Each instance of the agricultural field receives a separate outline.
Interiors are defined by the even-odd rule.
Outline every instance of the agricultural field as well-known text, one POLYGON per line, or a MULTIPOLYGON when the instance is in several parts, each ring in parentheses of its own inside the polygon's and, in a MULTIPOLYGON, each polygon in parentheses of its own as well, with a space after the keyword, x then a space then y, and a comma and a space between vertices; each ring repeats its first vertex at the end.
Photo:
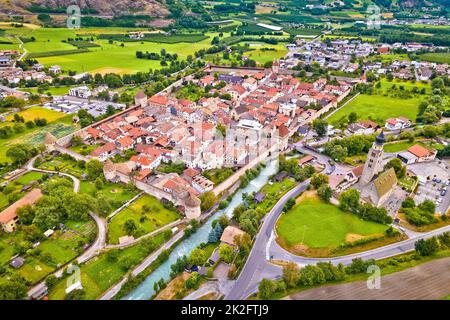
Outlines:
MULTIPOLYGON (((43 238, 37 248, 39 250, 34 250, 30 253, 25 253, 21 255, 26 261, 24 265, 18 269, 14 269, 8 266, 8 271, 23 277, 31 284, 36 283, 54 270, 78 256, 81 249, 80 244, 89 242, 95 232, 95 225, 91 220, 84 222, 68 222, 65 230, 58 230, 49 238, 43 238)), ((18 253, 16 248, 20 248, 20 243, 24 241, 25 234, 20 231, 13 233, 5 234, 0 236, 0 265, 7 265, 12 257, 18 253)))
POLYGON ((369 237, 382 235, 388 226, 372 222, 360 220, 357 216, 342 211, 336 206, 322 202, 316 195, 308 194, 304 194, 297 200, 297 204, 288 212, 282 215, 277 222, 276 229, 279 239, 276 240, 285 247, 299 249, 332 249, 344 243, 362 239, 369 237))
MULTIPOLYGON (((33 106, 17 113, 19 115, 24 118, 25 123, 26 122, 30 120, 32 121, 37 118, 44 118, 49 122, 53 122, 67 116, 65 113, 60 112, 45 108, 36 106, 33 106)), ((10 115, 6 117, 7 122, 8 121, 13 121, 13 115, 10 115)))
POLYGON ((249 48, 253 50, 244 53, 244 55, 253 60, 257 62, 258 64, 263 65, 267 62, 271 62, 276 59, 278 60, 286 55, 288 51, 284 43, 279 43, 275 45, 268 44, 264 43, 259 43, 256 41, 252 42, 243 42, 240 44, 249 44, 249 48))
POLYGON ((410 99, 405 99, 381 95, 375 95, 361 94, 327 119, 332 123, 338 121, 344 117, 347 117, 351 112, 356 112, 361 119, 370 119, 384 121, 389 118, 403 116, 409 119, 413 120, 416 118, 418 110, 418 106, 422 99, 418 97, 414 97, 410 99))
MULTIPOLYGON (((187 44, 193 40, 186 36, 182 37, 176 35, 172 37, 164 37, 168 43, 160 43, 159 35, 137 42, 124 42, 123 47, 121 41, 115 41, 111 44, 107 39, 95 40, 96 35, 112 34, 110 35, 124 34, 131 30, 127 28, 84 28, 80 31, 64 28, 44 28, 32 25, 26 25, 20 28, 6 28, 5 36, 35 37, 35 41, 25 42, 24 47, 31 54, 56 55, 37 58, 38 61, 46 66, 58 65, 65 71, 72 70, 77 72, 102 73, 100 74, 112 73, 125 74, 161 68, 160 61, 139 59, 134 56, 136 51, 160 52, 164 47, 169 54, 178 53, 179 59, 184 60, 189 55, 193 56, 196 51, 210 46, 211 38, 217 34, 212 33, 201 37, 195 36, 195 42, 187 44), (78 50, 75 46, 63 41, 77 36, 88 37, 94 37, 94 43, 99 47, 89 47, 87 52, 59 55, 57 51, 78 50), (181 42, 184 38, 186 42, 181 42)), ((0 44, 0 50, 7 49, 12 45, 0 44)), ((133 31, 143 30, 134 27, 133 31)))
POLYGON ((450 52, 446 52, 448 53, 428 53, 420 55, 420 57, 422 60, 427 61, 439 63, 443 63, 450 64, 450 52))
MULTIPOLYGON (((8 162, 11 160, 5 155, 9 147, 15 144, 24 143, 36 146, 40 145, 44 140, 47 133, 48 132, 52 133, 55 137, 59 138, 68 134, 76 130, 77 126, 73 124, 71 115, 66 115, 66 114, 40 107, 32 107, 18 113, 24 117, 24 121, 33 120, 36 118, 43 118, 47 119, 48 123, 46 126, 42 127, 35 126, 29 130, 26 126, 22 132, 15 132, 6 139, 0 139, 0 162, 8 162)), ((0 126, 12 126, 15 124, 11 121, 7 121, 0 124, 0 126)), ((8 119, 11 119, 11 115, 8 119)))
POLYGON ((126 235, 124 228, 124 224, 129 220, 133 220, 138 227, 136 236, 147 234, 168 224, 181 218, 180 214, 175 211, 167 209, 161 204, 159 200, 147 194, 145 194, 131 204, 126 208, 113 217, 108 226, 108 242, 114 244, 119 242, 119 238, 126 235))

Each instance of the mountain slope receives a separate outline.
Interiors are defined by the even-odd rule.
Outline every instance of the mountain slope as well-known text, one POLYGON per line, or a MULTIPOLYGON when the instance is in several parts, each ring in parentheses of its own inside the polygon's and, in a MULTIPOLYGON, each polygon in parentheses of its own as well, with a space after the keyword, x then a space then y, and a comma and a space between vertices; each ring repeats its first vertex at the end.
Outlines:
POLYGON ((78 2, 79 5, 82 10, 101 15, 115 15, 138 14, 147 15, 155 17, 166 17, 169 13, 163 1, 151 0, 80 0, 76 1, 72 0, 0 0, 0 13, 17 13, 19 14, 30 13, 30 11, 37 11, 29 8, 48 8, 48 12, 64 12, 68 6, 78 2))

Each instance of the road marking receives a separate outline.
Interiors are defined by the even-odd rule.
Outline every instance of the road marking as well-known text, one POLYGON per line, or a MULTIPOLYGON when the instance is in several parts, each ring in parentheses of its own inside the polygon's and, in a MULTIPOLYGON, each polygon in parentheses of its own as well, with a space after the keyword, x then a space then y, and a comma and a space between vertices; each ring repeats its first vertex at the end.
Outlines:
POLYGON ((270 251, 270 245, 273 240, 274 236, 274 231, 272 230, 271 234, 268 241, 266 245, 266 260, 270 260, 270 254, 269 249, 270 251))

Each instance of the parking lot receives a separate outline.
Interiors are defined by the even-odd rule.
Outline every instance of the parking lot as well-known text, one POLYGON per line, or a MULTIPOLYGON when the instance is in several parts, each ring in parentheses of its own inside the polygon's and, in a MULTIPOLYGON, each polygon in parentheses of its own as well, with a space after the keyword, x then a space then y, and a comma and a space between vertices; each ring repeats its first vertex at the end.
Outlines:
POLYGON ((450 192, 448 191, 449 185, 449 180, 443 181, 439 179, 436 181, 427 181, 424 185, 420 185, 417 193, 414 199, 416 203, 420 203, 426 200, 432 200, 436 205, 436 211, 440 213, 445 213, 450 205, 450 192))
POLYGON ((412 171, 418 176, 420 181, 418 190, 414 199, 416 203, 420 203, 426 200, 432 200, 436 205, 436 211, 440 213, 446 213, 450 205, 450 179, 450 174, 449 163, 445 161, 435 160, 436 161, 413 164, 408 166, 408 170, 412 171))

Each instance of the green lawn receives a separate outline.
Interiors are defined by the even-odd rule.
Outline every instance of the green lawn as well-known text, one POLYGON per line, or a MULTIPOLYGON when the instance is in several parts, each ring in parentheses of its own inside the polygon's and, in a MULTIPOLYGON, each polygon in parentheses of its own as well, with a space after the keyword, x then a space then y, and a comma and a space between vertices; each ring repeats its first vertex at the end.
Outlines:
POLYGON ((288 178, 287 178, 279 182, 274 182, 271 184, 266 184, 258 191, 265 194, 264 200, 260 203, 254 206, 263 210, 263 212, 269 212, 272 208, 280 198, 296 185, 296 182, 288 178))
MULTIPOLYGON (((86 294, 85 299, 91 300, 96 299, 105 291, 121 279, 127 272, 131 270, 133 266, 137 264, 150 254, 151 252, 145 242, 141 242, 133 246, 118 251, 118 258, 115 262, 108 259, 108 254, 104 253, 94 258, 85 264, 81 265, 81 281, 86 294), (130 261, 129 265, 126 267, 124 261, 130 261)), ((50 290, 49 299, 54 300, 62 300, 65 296, 65 290, 67 286, 67 279, 62 279, 50 290)), ((167 235, 162 233, 152 238, 154 244, 159 247, 167 240, 167 235)))
POLYGON ((201 174, 205 177, 213 182, 216 186, 227 179, 229 177, 235 172, 232 168, 220 168, 218 169, 212 169, 206 170, 201 174))
POLYGON ((385 144, 384 146, 384 150, 385 152, 394 153, 406 150, 412 146, 417 144, 422 146, 428 149, 436 149, 438 150, 443 148, 443 145, 430 141, 416 141, 412 142, 406 141, 396 142, 385 144))
POLYGON ((17 179, 15 181, 23 185, 26 185, 33 181, 36 181, 40 179, 44 174, 40 172, 32 171, 33 172, 29 172, 23 175, 17 179))
POLYGON ((382 234, 387 228, 387 226, 372 222, 364 221, 352 214, 343 212, 337 207, 333 205, 324 203, 315 197, 306 197, 290 211, 282 215, 278 221, 276 226, 278 234, 288 246, 294 246, 299 244, 303 244, 311 248, 324 248, 335 247, 345 242, 348 235, 352 235, 367 236, 377 234, 382 234))
POLYGON ((162 227, 167 224, 181 218, 179 213, 167 209, 161 204, 159 200, 152 196, 145 194, 135 201, 128 207, 113 217, 108 226, 108 243, 118 243, 120 237, 125 236, 124 225, 127 220, 133 220, 138 226, 138 230, 135 236, 143 235, 162 227), (144 206, 148 207, 149 211, 145 211, 144 206), (142 217, 144 220, 141 222, 142 217))
POLYGON ((328 120, 332 123, 346 117, 352 112, 356 112, 361 119, 368 119, 369 117, 376 120, 379 119, 384 121, 389 118, 403 116, 411 120, 416 118, 418 110, 418 106, 422 99, 417 98, 405 99, 396 98, 388 96, 360 94, 352 101, 332 115, 328 120))
POLYGON ((112 202, 114 207, 118 208, 120 205, 133 198, 137 193, 136 191, 131 191, 127 190, 126 186, 121 184, 109 183, 110 182, 105 183, 102 189, 98 190, 93 182, 86 181, 82 181, 80 185, 80 193, 86 193, 92 196, 95 196, 99 194, 103 195, 104 197, 112 202))
MULTIPOLYGON (((77 86, 58 86, 56 87, 50 87, 46 90, 44 90, 44 94, 49 94, 49 93, 53 96, 59 95, 63 95, 68 94, 70 88, 75 87, 77 86)), ((38 93, 38 88, 36 87, 32 87, 34 88, 20 88, 21 91, 24 91, 36 94, 38 93)))

